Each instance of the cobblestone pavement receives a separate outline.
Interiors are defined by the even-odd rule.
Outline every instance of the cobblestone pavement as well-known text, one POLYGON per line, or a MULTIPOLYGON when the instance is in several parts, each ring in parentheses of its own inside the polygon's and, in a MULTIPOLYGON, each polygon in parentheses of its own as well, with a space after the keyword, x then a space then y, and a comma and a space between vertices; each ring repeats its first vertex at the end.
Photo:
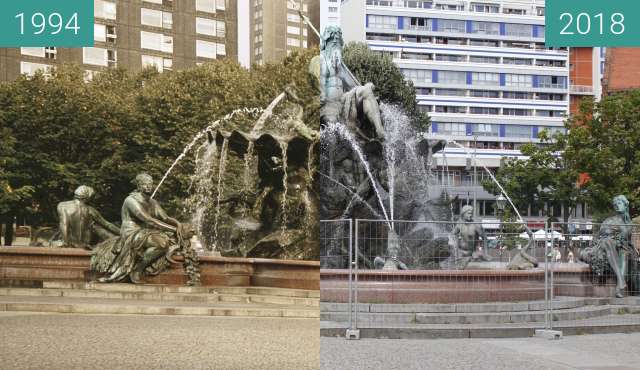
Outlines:
POLYGON ((634 334, 613 334, 574 336, 567 336, 560 340, 550 340, 538 338, 510 339, 460 339, 414 340, 365 339, 348 341, 342 338, 321 338, 321 369, 432 369, 437 370, 456 369, 553 370, 581 369, 606 370, 640 369, 640 333, 634 334))
POLYGON ((317 369, 319 365, 319 319, 294 319, 242 318, 111 315, 47 314, 1 312, 0 317, 0 369, 228 369, 317 369))

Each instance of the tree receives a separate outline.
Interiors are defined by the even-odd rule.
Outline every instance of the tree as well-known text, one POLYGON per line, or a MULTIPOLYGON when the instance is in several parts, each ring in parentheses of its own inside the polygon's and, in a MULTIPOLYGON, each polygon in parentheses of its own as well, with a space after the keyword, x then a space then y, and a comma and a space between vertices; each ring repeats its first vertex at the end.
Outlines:
POLYGON ((615 195, 624 194, 629 199, 632 215, 640 210, 640 89, 610 96, 606 96, 598 103, 587 100, 580 107, 579 112, 568 122, 571 128, 564 156, 575 166, 576 172, 586 174, 586 181, 583 186, 588 202, 597 213, 611 213, 611 200, 615 195))
MULTIPOLYGON (((579 173, 572 162, 563 155, 567 148, 568 136, 557 132, 552 138, 546 130, 539 134, 541 144, 528 143, 521 146, 521 152, 529 159, 503 158, 503 164, 496 173, 496 179, 501 184, 520 212, 527 209, 529 205, 538 209, 544 209, 545 203, 554 207, 561 207, 564 217, 563 221, 566 225, 577 204, 584 199, 584 192, 576 185, 579 173)), ((484 181, 483 185, 486 190, 497 195, 500 191, 496 184, 491 181, 484 181)))
POLYGON ((372 82, 375 86, 375 94, 384 102, 392 104, 396 104, 403 108, 412 121, 416 128, 422 131, 427 131, 430 123, 428 115, 419 111, 416 98, 416 92, 412 82, 405 80, 404 76, 389 54, 383 54, 373 51, 364 43, 348 43, 343 50, 343 60, 348 67, 361 83, 372 82))

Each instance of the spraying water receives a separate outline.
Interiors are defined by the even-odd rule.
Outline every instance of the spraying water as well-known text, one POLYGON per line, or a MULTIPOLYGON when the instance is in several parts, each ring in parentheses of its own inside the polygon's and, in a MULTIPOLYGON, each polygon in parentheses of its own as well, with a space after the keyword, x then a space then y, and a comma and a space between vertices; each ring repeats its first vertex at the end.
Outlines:
POLYGON ((217 193, 216 206, 214 220, 214 243, 216 243, 218 239, 218 223, 220 215, 220 205, 224 189, 222 181, 226 168, 226 164, 227 160, 229 143, 228 138, 224 138, 221 149, 218 175, 217 188, 217 193))
POLYGON ((328 135, 338 135, 347 141, 350 145, 352 149, 356 154, 365 170, 374 190, 385 219, 391 228, 390 221, 379 190, 376 182, 370 169, 370 167, 362 150, 347 128, 342 123, 332 123, 325 126, 321 131, 321 137, 328 135))
POLYGON ((197 142, 204 137, 207 133, 212 132, 222 123, 230 120, 236 115, 240 113, 255 114, 263 112, 262 108, 244 108, 240 109, 237 109, 228 114, 221 119, 214 122, 195 135, 191 142, 188 143, 181 154, 177 157, 161 179, 150 198, 154 198, 159 189, 175 167, 190 151, 197 142))

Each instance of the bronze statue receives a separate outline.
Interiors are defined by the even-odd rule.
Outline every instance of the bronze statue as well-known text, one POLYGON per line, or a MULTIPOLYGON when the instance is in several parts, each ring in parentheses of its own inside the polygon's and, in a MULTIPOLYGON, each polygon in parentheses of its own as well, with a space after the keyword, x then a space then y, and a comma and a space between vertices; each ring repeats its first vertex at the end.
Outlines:
MULTIPOLYGON (((138 188, 126 198, 122 207, 122 224, 119 237, 107 241, 96 247, 92 261, 92 270, 108 274, 99 281, 108 282, 119 281, 128 277, 134 283, 139 283, 145 274, 155 275, 162 271, 172 259, 172 254, 180 249, 184 251, 190 249, 188 245, 193 232, 175 219, 168 216, 157 201, 150 197, 153 190, 153 181, 150 175, 143 173, 136 176, 134 182, 138 188)), ((190 284, 198 283, 191 280, 190 284)))
POLYGON ((638 253, 631 242, 632 221, 630 217, 628 208, 629 202, 624 195, 619 195, 614 197, 612 202, 616 215, 609 217, 603 221, 593 245, 582 252, 581 258, 590 264, 596 276, 603 276, 607 266, 606 262, 615 275, 617 283, 615 297, 622 298, 627 287, 627 275, 629 271, 629 264, 630 260, 636 261, 638 253))
POLYGON ((474 208, 470 205, 464 205, 461 210, 461 220, 454 228, 453 232, 454 237, 457 242, 456 245, 461 257, 466 257, 470 256, 472 261, 490 261, 491 257, 487 253, 488 240, 481 224, 475 223, 473 218, 474 208), (482 240, 482 247, 476 248, 479 240, 482 240))
POLYGON ((74 200, 62 202, 58 204, 57 209, 59 220, 59 236, 61 239, 53 242, 53 246, 62 246, 66 247, 91 249, 96 240, 105 240, 119 234, 120 230, 117 226, 105 220, 99 212, 88 204, 94 194, 94 190, 88 186, 82 185, 77 188, 74 193, 74 200))
POLYGON ((340 122, 346 125, 362 139, 369 139, 369 136, 362 131, 362 126, 358 123, 365 117, 373 127, 374 137, 384 139, 384 132, 378 102, 373 92, 374 86, 371 82, 362 86, 344 64, 342 57, 343 38, 340 28, 335 26, 327 26, 322 35, 320 58, 320 74, 319 72, 321 91, 320 101, 321 105, 321 124, 340 122))

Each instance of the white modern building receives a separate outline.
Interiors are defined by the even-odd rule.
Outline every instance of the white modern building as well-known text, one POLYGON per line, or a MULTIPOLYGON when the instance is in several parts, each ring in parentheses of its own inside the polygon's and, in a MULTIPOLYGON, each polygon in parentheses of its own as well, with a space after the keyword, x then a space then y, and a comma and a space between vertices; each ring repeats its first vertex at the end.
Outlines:
POLYGON ((320 0, 320 32, 324 31, 324 28, 330 25, 340 26, 340 14, 341 0, 320 0))
MULTIPOLYGON (((551 49, 545 47, 545 0, 495 0, 491 1, 431 0, 352 0, 343 2, 341 9, 342 27, 346 41, 365 41, 371 49, 391 55, 404 74, 415 85, 420 109, 432 118, 430 135, 446 137, 463 145, 478 161, 470 161, 462 148, 448 147, 436 156, 441 181, 465 202, 474 201, 479 218, 494 218, 494 197, 483 190, 480 182, 485 175, 477 163, 494 169, 500 166, 501 157, 522 156, 518 150, 523 143, 538 142, 538 133, 545 129, 550 132, 565 131, 563 122, 570 111, 570 68, 569 51, 565 48, 551 49)), ((542 219, 540 210, 528 209, 527 215, 533 224, 542 219)), ((573 217, 580 219, 588 217, 584 208, 580 206, 573 217)), ((560 210, 549 209, 550 213, 561 217, 560 210)))

